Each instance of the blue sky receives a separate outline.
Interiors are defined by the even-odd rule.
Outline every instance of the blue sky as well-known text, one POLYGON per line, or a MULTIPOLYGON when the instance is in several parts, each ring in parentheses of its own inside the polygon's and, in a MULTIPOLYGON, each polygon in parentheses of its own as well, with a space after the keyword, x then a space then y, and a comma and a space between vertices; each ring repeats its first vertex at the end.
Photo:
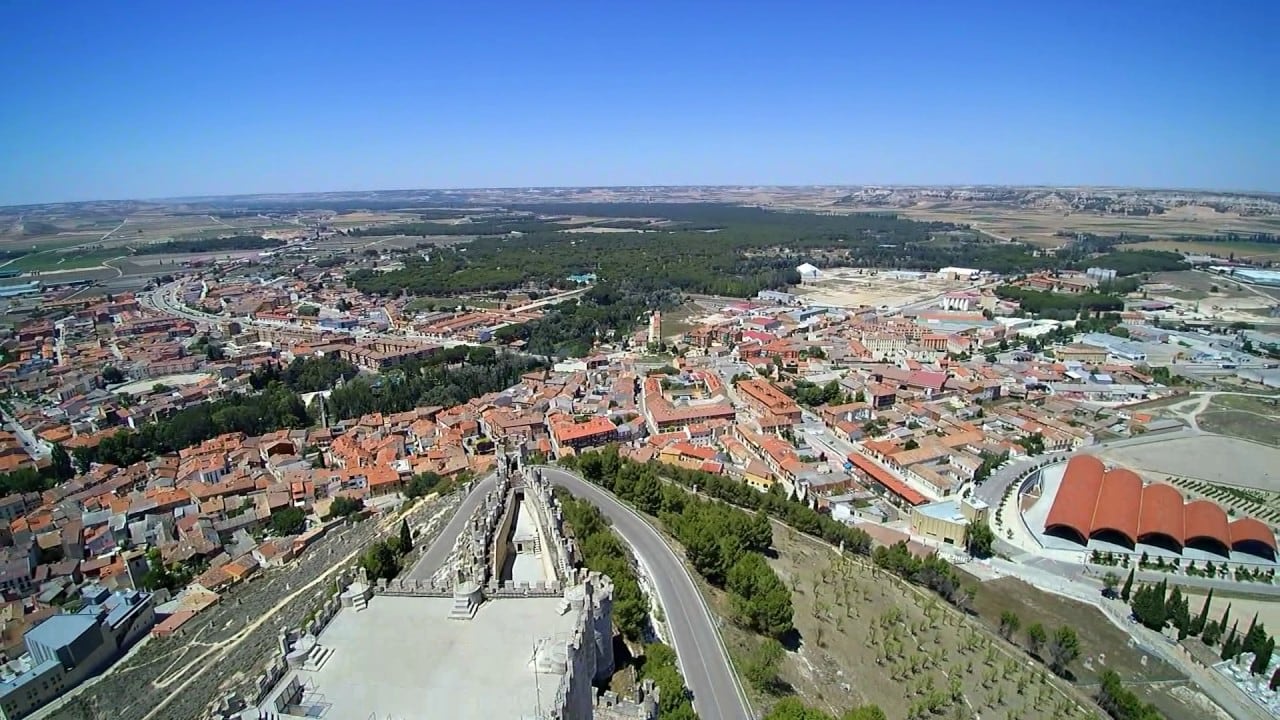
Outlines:
POLYGON ((1012 183, 1144 185, 1280 191, 1280 2, 1113 2, 763 3, 743 2, 363 3, 319 2, 5 2, 0 15, 0 204, 212 194, 432 187, 664 184, 1012 183))

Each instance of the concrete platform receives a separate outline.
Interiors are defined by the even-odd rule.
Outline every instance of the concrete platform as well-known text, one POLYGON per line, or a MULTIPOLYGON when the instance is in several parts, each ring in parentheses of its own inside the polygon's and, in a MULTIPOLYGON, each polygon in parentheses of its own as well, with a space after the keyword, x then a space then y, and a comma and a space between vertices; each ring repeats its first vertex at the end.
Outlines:
POLYGON ((535 675, 531 661, 538 641, 568 638, 575 613, 558 614, 559 597, 486 601, 470 622, 448 621, 452 598, 375 596, 363 612, 342 609, 318 639, 319 645, 333 650, 319 670, 295 670, 305 690, 303 706, 296 716, 339 720, 379 718, 400 720, 530 718, 549 712, 561 676, 551 671, 535 675))

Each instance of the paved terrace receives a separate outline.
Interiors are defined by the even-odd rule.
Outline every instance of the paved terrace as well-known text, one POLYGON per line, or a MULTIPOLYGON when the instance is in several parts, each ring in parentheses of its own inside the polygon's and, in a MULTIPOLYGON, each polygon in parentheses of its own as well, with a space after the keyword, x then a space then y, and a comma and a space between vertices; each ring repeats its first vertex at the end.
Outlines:
POLYGON ((343 609, 318 638, 319 646, 333 651, 318 670, 296 670, 311 711, 299 716, 334 720, 375 717, 402 720, 489 720, 524 717, 536 707, 544 714, 553 710, 555 691, 563 672, 534 673, 532 659, 538 642, 569 636, 575 613, 558 613, 561 598, 533 598, 484 602, 471 622, 449 621, 452 598, 376 596, 364 610, 343 609))

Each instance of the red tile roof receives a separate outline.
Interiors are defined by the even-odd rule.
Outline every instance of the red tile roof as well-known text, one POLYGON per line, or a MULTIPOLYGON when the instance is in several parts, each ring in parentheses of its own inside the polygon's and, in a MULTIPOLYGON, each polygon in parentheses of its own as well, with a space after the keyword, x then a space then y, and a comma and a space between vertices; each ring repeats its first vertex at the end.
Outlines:
POLYGON ((1226 514, 1219 506, 1205 499, 1184 504, 1181 494, 1171 486, 1157 483, 1143 487, 1141 478, 1128 469, 1106 470, 1098 458, 1081 455, 1069 461, 1045 523, 1045 531, 1069 530, 1083 543, 1100 531, 1116 532, 1132 546, 1155 536, 1162 536, 1182 547, 1191 543, 1212 542, 1223 553, 1231 549, 1253 552, 1252 544, 1264 545, 1273 556, 1278 548, 1275 536, 1268 526, 1253 518, 1243 518, 1228 524, 1226 514))
POLYGON ((921 505, 927 503, 927 498, 917 491, 868 458, 857 453, 852 453, 847 456, 852 464, 892 492, 912 505, 921 505))

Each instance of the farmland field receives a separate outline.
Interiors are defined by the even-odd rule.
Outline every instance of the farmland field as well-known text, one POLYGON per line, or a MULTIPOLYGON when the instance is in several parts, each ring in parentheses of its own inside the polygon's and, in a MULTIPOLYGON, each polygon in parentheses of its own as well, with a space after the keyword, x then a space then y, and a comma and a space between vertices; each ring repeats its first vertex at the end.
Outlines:
POLYGON ((682 335, 697 326, 696 318, 705 315, 706 311, 692 303, 688 303, 662 315, 662 333, 665 339, 682 335))
POLYGON ((1280 420, 1275 416, 1260 416, 1254 413, 1232 410, 1209 410, 1199 415, 1198 421, 1201 428, 1210 432, 1280 447, 1280 420))
POLYGON ((1154 240, 1124 245, 1124 249, 1139 250, 1161 250, 1210 255, 1225 258, 1233 255, 1236 260, 1248 260, 1262 262, 1280 260, 1280 244, 1241 242, 1207 242, 1164 240, 1154 240))
MULTIPOLYGON (((1280 216, 1245 217, 1232 213, 1218 213, 1204 207, 1172 208, 1163 215, 1141 216, 1107 215, 1085 212, 1067 212, 1052 209, 1012 207, 1004 203, 920 202, 913 206, 903 208, 893 207, 892 211, 912 219, 965 223, 1000 238, 1016 238, 1046 247, 1061 246, 1065 240, 1055 234, 1061 231, 1114 235, 1121 233, 1140 234, 1156 238, 1170 238, 1182 235, 1205 235, 1223 232, 1250 233, 1280 233, 1280 216)), ((1273 258, 1280 258, 1280 246, 1270 246, 1273 258)), ((1187 252, 1203 252, 1202 249, 1180 248, 1187 252)), ((859 210, 886 209, 867 207, 859 210)), ((1219 250, 1223 255, 1231 250, 1219 250)))
POLYGON ((1280 448, 1280 398, 1265 398, 1248 396, 1218 395, 1213 398, 1208 408, 1198 416, 1198 422, 1203 429, 1219 434, 1246 439, 1280 448))
POLYGON ((41 252, 23 256, 6 267, 24 272, 41 272, 70 270, 99 267, 105 261, 128 254, 117 249, 100 249, 84 252, 41 252))
POLYGON ((1214 295, 1221 297, 1248 297, 1254 295, 1234 281, 1227 278, 1203 272, 1186 270, 1184 271, 1153 273, 1150 278, 1150 283, 1171 285, 1180 288, 1179 292, 1195 294, 1201 299, 1214 295), (1210 292, 1213 287, 1217 288, 1217 292, 1210 292))
MULTIPOLYGON (((1126 467, 1155 480, 1171 476, 1197 480, 1216 485, 1225 485, 1280 492, 1280 450, 1256 443, 1219 435, 1201 435, 1193 437, 1179 437, 1143 445, 1107 448, 1098 454, 1106 461, 1126 467), (1232 458, 1232 463, 1223 463, 1222 458, 1232 458)), ((1198 420, 1204 429, 1210 429, 1204 423, 1212 420, 1213 414, 1203 413, 1198 420)))

